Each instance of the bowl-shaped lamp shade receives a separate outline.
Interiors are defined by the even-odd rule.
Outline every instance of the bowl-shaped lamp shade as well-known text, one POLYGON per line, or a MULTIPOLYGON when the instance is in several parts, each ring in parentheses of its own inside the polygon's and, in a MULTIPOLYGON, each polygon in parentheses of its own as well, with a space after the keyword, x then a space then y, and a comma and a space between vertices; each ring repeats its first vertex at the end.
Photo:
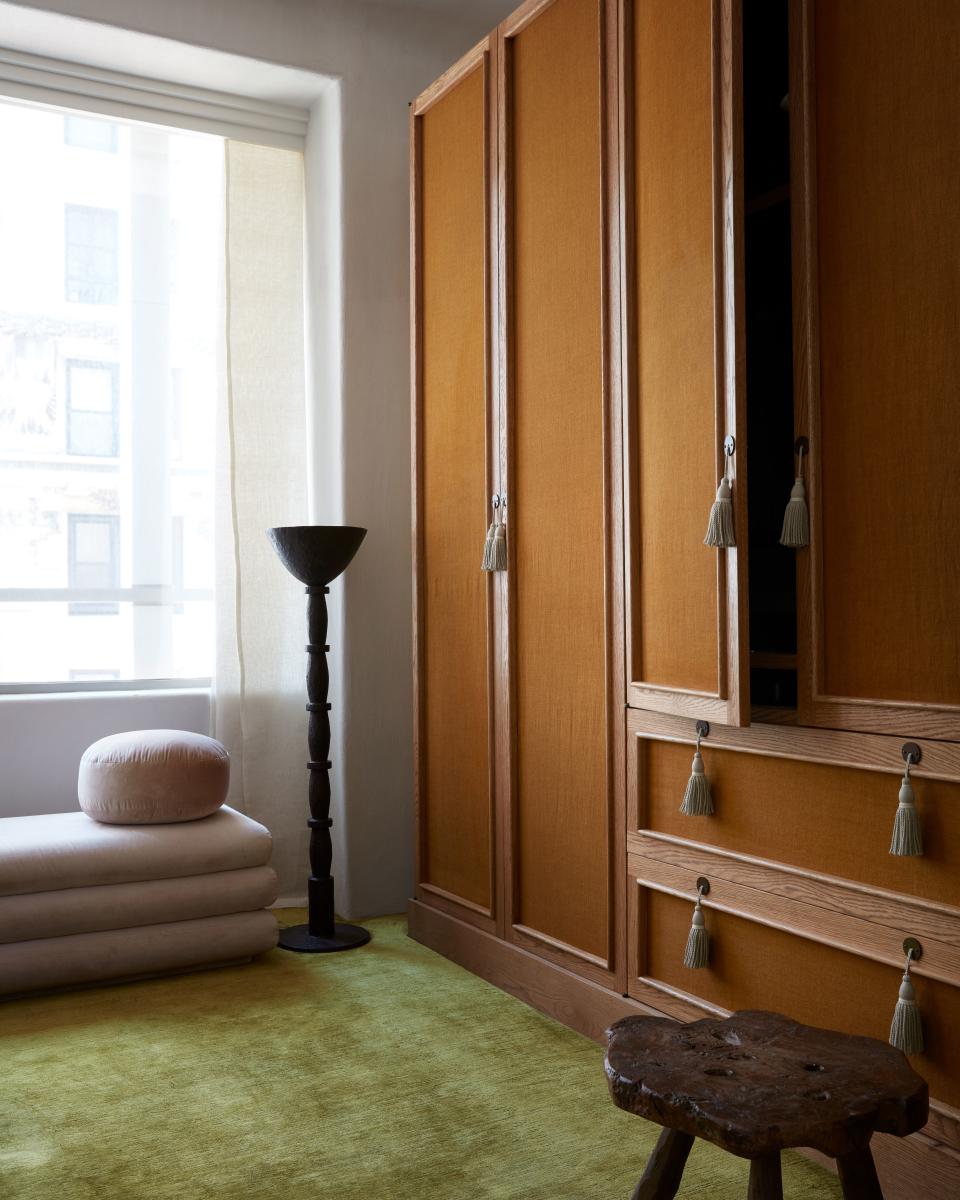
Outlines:
POLYGON ((353 559, 367 532, 365 528, 346 526, 318 526, 271 527, 267 532, 282 563, 293 576, 308 587, 326 586, 340 575, 353 559))

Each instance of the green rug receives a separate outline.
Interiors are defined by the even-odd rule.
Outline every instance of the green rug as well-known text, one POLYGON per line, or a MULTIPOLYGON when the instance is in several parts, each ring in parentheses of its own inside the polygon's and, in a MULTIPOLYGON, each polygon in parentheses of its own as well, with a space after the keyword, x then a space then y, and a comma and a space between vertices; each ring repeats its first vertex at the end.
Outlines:
MULTIPOLYGON (((522 1197, 526 1200, 627 1200, 659 1130, 614 1108, 607 1096, 600 1048, 406 938, 402 918, 369 921, 375 940, 364 949, 326 957, 275 951, 250 966, 0 1004, 0 1198, 14 1200, 469 1200, 522 1197)), ((739 1200, 746 1196, 747 1164, 699 1142, 690 1158, 680 1198, 739 1200)), ((835 1178, 797 1155, 783 1159, 787 1200, 840 1196, 835 1178)))

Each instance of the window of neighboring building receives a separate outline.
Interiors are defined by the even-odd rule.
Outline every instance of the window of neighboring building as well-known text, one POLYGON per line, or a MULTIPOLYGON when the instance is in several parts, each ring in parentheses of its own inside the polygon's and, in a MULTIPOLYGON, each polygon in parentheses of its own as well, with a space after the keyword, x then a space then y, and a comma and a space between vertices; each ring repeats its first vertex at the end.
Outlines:
POLYGON ((116 124, 95 118, 71 114, 66 114, 64 118, 63 138, 66 145, 93 151, 116 153, 118 148, 118 132, 116 124))
POLYGON ((115 305, 118 301, 118 214, 115 210, 68 203, 65 207, 65 284, 67 301, 86 304, 115 305))
POLYGON ((103 457, 116 456, 118 452, 118 364, 77 360, 68 360, 66 365, 67 451, 71 454, 103 457))
MULTIPOLYGON (((117 590, 120 585, 119 556, 119 518, 115 516, 92 515, 70 513, 68 517, 68 572, 69 588, 79 590, 117 590)), ((103 599, 92 601, 73 601, 68 606, 69 615, 116 615, 120 609, 117 601, 103 599)))

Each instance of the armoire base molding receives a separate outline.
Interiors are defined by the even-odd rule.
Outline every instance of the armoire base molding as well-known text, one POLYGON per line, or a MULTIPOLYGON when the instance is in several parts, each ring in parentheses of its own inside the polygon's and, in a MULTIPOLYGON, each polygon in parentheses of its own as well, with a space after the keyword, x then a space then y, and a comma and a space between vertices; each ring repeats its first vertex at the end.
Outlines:
MULTIPOLYGON (((670 1015, 612 991, 421 902, 413 898, 408 907, 408 936, 541 1012, 603 1045, 605 1030, 615 1020, 631 1014, 664 1016, 670 1015)), ((954 1200, 960 1192, 960 1151, 920 1132, 904 1140, 878 1134, 871 1145, 886 1200, 954 1200)), ((936 1109, 927 1128, 939 1131, 944 1119, 950 1128, 946 1132, 952 1137, 959 1133, 952 1110, 936 1109)), ((804 1154, 833 1170, 834 1162, 813 1151, 802 1150, 804 1154)))
POLYGON ((665 1015, 655 1009, 621 995, 517 946, 510 944, 413 898, 408 907, 408 932, 412 938, 531 1006, 598 1043, 605 1044, 605 1029, 615 1021, 627 1015, 665 1015))

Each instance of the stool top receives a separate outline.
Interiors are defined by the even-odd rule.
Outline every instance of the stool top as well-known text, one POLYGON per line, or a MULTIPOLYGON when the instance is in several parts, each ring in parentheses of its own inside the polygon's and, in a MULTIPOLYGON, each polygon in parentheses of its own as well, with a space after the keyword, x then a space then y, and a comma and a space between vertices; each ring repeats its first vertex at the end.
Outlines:
POLYGON ((776 1013, 743 1010, 726 1019, 710 1018, 684 1024, 666 1018, 628 1017, 611 1026, 605 1065, 612 1098, 617 1106, 665 1126, 712 1142, 741 1157, 752 1158, 790 1147, 809 1146, 833 1157, 867 1146, 874 1131, 904 1136, 923 1127, 928 1117, 928 1087, 899 1050, 879 1040, 805 1026, 776 1013))

